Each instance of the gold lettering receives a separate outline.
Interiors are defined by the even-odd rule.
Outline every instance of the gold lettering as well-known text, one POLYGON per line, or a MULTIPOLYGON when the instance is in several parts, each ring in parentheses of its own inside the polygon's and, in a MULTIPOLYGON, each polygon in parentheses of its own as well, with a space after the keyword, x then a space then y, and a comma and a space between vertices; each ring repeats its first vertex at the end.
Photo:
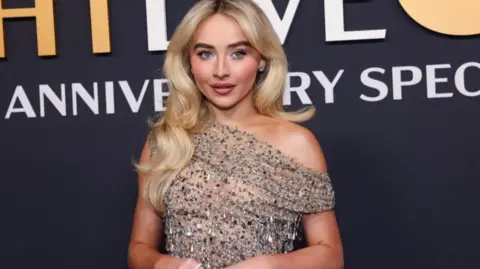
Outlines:
POLYGON ((8 18, 25 18, 34 17, 36 20, 38 55, 41 56, 52 56, 56 55, 56 45, 55 34, 54 15, 53 0, 35 0, 35 7, 29 8, 3 9, 2 0, 0 0, 0 58, 5 58, 5 47, 4 24, 4 20, 8 18))
POLYGON ((91 27, 92 35, 92 47, 94 53, 107 53, 111 52, 110 33, 109 19, 109 15, 108 0, 90 0, 91 27))
POLYGON ((452 0, 448 1, 430 0, 399 0, 400 4, 408 15, 419 24, 430 30, 447 35, 460 36, 468 36, 480 34, 480 17, 478 13, 480 10, 480 0, 452 0))

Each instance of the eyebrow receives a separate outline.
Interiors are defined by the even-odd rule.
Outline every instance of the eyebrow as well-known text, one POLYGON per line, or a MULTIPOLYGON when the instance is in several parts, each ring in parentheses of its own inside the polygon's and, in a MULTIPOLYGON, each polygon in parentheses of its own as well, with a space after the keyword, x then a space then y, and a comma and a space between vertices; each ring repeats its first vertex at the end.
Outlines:
MULTIPOLYGON (((247 41, 240 41, 228 45, 227 48, 232 48, 240 46, 244 46, 251 47, 251 44, 247 41)), ((198 43, 194 45, 194 50, 198 48, 213 49, 214 49, 214 46, 209 44, 203 43, 198 43)))

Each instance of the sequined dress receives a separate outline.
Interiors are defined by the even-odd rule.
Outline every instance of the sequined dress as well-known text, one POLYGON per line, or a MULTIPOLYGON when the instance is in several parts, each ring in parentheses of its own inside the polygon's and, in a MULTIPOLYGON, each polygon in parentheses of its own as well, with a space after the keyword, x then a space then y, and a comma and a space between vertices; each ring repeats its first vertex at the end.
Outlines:
POLYGON ((206 130, 194 134, 195 151, 190 163, 177 177, 167 191, 165 198, 164 229, 166 249, 171 256, 186 258, 194 258, 200 261, 206 269, 219 269, 257 255, 290 252, 294 247, 294 242, 301 224, 301 215, 329 210, 335 206, 334 192, 328 174, 313 170, 304 166, 298 162, 252 134, 230 126, 214 122, 206 130))

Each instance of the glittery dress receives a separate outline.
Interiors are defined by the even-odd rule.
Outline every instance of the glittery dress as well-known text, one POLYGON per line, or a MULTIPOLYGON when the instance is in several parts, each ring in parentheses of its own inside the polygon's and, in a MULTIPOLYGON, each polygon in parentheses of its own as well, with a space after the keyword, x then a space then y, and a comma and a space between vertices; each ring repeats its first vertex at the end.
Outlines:
POLYGON ((283 253, 291 251, 300 226, 302 215, 328 210, 334 207, 334 193, 328 174, 307 168, 294 159, 279 151, 264 141, 256 138, 253 134, 214 121, 206 130, 194 134, 195 151, 191 162, 177 177, 167 191, 165 198, 164 226, 166 251, 171 255, 184 258, 194 258, 202 262, 206 269, 220 269, 254 256, 264 254, 283 253))

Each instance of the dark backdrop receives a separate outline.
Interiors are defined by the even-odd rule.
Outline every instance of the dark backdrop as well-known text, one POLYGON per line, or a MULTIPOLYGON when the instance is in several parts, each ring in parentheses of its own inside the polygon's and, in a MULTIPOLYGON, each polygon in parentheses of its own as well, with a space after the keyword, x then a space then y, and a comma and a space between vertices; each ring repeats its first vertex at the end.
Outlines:
MULTIPOLYGON (((345 27, 346 31, 386 29, 386 37, 374 40, 326 42, 324 1, 305 0, 300 1, 284 44, 290 63, 289 86, 285 104, 295 108, 311 102, 319 109, 315 118, 304 124, 316 134, 325 152, 337 196, 337 213, 345 249, 346 268, 360 269, 449 268, 474 268, 477 264, 480 220, 479 215, 479 151, 480 76, 479 37, 454 37, 438 34, 422 27, 406 15, 397 1, 348 1, 345 5, 345 27), (339 77, 333 95, 325 94, 325 79, 333 80, 338 73, 339 77)), ((152 46, 149 51, 145 1, 114 0, 109 3, 111 46, 110 53, 93 53, 88 1, 54 0, 56 55, 38 56, 35 19, 4 19, 6 57, 0 60, 0 150, 2 175, 0 180, 1 268, 95 268, 110 269, 127 268, 126 255, 136 195, 136 175, 131 164, 138 156, 147 134, 146 119, 162 111, 160 102, 165 90, 159 73, 165 52, 152 46)), ((169 1, 166 6, 167 37, 171 35, 179 21, 194 1, 169 1)), ((34 0, 2 0, 4 8, 34 7, 34 0)), ((293 5, 299 1, 274 0, 275 8, 282 17, 289 2, 293 5)))

